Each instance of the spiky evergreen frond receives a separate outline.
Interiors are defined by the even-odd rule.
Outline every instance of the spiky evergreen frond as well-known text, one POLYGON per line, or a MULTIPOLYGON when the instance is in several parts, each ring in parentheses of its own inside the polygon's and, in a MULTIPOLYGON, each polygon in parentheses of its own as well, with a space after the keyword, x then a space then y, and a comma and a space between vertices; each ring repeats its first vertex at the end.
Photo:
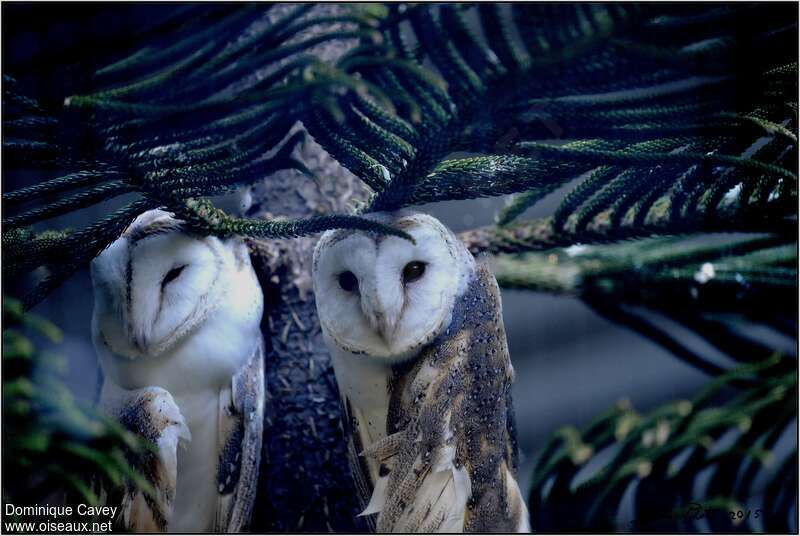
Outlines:
POLYGON ((726 367, 691 349, 651 318, 654 312, 696 333, 733 362, 745 363, 765 359, 776 351, 769 343, 755 340, 740 333, 740 324, 754 321, 796 338, 796 300, 793 296, 797 278, 796 242, 777 235, 701 236, 686 238, 659 238, 605 246, 578 246, 546 253, 531 253, 521 256, 499 256, 494 261, 495 273, 501 286, 573 295, 582 299, 597 312, 642 334, 668 349, 674 355, 710 374, 721 374, 726 367))
MULTIPOLYGON (((782 220, 793 216, 796 199, 796 59, 787 51, 797 29, 778 8, 598 4, 506 6, 429 5, 345 6, 333 14, 319 15, 312 4, 290 7, 244 6, 212 15, 188 9, 182 22, 151 32, 130 55, 96 71, 91 91, 65 98, 65 110, 79 113, 77 125, 23 95, 11 78, 5 78, 6 121, 5 168, 61 169, 63 175, 3 197, 13 214, 5 220, 7 227, 21 227, 135 190, 144 196, 144 203, 186 213, 186 202, 257 182, 282 168, 307 169, 291 155, 293 137, 274 158, 267 158, 299 120, 327 151, 376 192, 368 210, 391 210, 411 204, 522 192, 501 220, 507 225, 544 196, 583 175, 555 213, 551 234, 590 238, 594 224, 601 223, 600 238, 623 234, 643 234, 653 213, 668 210, 658 232, 678 232, 696 226, 750 228, 755 213, 771 216, 756 225, 783 233, 782 220), (318 46, 328 42, 354 43, 332 62, 317 56, 318 46), (479 152, 488 156, 462 160, 446 160, 453 151, 479 152), (738 193, 733 213, 719 214, 733 189, 738 193), (67 137, 58 131, 67 126, 78 131, 67 137), (58 192, 66 196, 57 202, 46 197, 58 192), (565 145, 549 143, 554 138, 569 142, 565 145), (24 208, 36 200, 45 206, 24 208)), ((354 217, 285 224, 249 223, 236 229, 268 236, 296 236, 335 226, 357 225, 354 217)), ((197 230, 225 233, 231 229, 205 224, 197 230)))
POLYGON ((680 400, 660 407, 646 414, 637 413, 625 401, 598 416, 581 430, 568 426, 554 434, 538 459, 534 471, 529 503, 532 524, 540 530, 677 532, 718 531, 791 531, 790 508, 796 501, 796 449, 779 459, 772 452, 781 436, 790 432, 789 426, 796 417, 797 391, 797 367, 783 367, 777 355, 766 360, 744 365, 717 378, 692 400, 680 400), (744 384, 728 404, 720 405, 719 396, 732 386, 744 384), (763 490, 755 487, 756 477, 767 482, 763 490), (632 507, 620 510, 624 495, 632 507))
MULTIPOLYGON (((792 530, 789 509, 796 501, 796 484, 787 483, 786 471, 796 469, 796 454, 776 445, 780 435, 791 434, 790 425, 796 418, 797 391, 796 356, 782 354, 780 339, 797 341, 797 241, 791 236, 771 234, 702 234, 685 237, 650 238, 605 245, 574 245, 564 249, 495 256, 493 268, 501 286, 576 296, 601 315, 644 336, 695 368, 715 378, 695 400, 674 402, 643 416, 622 405, 603 414, 580 431, 569 427, 556 432, 542 452, 534 472, 530 496, 532 524, 542 530, 657 531, 689 532, 705 530, 705 522, 714 531, 792 530), (707 344, 692 344, 688 332, 707 344)), ((507 241, 510 251, 526 250, 526 245, 507 241)))
POLYGON ((52 272, 25 301, 27 307, 34 304, 111 242, 139 212, 160 205, 182 217, 194 231, 223 235, 242 234, 271 238, 298 236, 336 227, 354 227, 406 236, 377 223, 350 215, 329 215, 301 221, 255 221, 232 218, 209 206, 202 197, 221 194, 258 181, 281 169, 308 170, 290 154, 302 137, 287 137, 290 128, 310 109, 323 113, 339 92, 357 94, 377 109, 387 108, 387 98, 359 77, 353 65, 345 72, 305 52, 323 42, 349 39, 380 40, 375 12, 355 6, 338 16, 309 16, 312 5, 300 5, 287 9, 272 9, 268 6, 242 6, 209 24, 203 15, 191 10, 184 25, 158 33, 130 56, 97 71, 93 83, 105 88, 65 98, 65 111, 82 110, 77 126, 72 117, 56 118, 33 100, 16 93, 17 83, 7 75, 4 99, 14 105, 6 115, 6 127, 16 135, 4 145, 5 169, 59 169, 65 174, 4 195, 4 205, 14 213, 2 221, 13 234, 39 222, 135 191, 143 197, 81 232, 55 240, 38 239, 5 251, 9 273, 21 273, 45 264, 52 272), (271 158, 265 156, 284 141, 282 148, 271 158), (80 128, 62 136, 59 128, 80 128))

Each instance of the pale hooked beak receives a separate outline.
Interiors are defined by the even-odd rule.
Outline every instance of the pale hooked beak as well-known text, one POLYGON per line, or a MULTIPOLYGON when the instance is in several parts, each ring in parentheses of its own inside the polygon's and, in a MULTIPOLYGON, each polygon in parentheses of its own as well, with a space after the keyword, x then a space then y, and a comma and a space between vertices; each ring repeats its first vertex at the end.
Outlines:
POLYGON ((391 344, 394 337, 397 325, 396 318, 391 318, 381 314, 377 319, 377 330, 383 339, 387 344, 391 344))
POLYGON ((148 354, 149 340, 146 334, 138 331, 134 331, 131 338, 133 345, 137 350, 143 354, 148 354))
POLYGON ((400 308, 395 304, 383 303, 378 292, 375 288, 362 289, 361 300, 361 307, 364 314, 369 321, 372 328, 377 332, 387 345, 390 345, 394 337, 399 317, 400 308))

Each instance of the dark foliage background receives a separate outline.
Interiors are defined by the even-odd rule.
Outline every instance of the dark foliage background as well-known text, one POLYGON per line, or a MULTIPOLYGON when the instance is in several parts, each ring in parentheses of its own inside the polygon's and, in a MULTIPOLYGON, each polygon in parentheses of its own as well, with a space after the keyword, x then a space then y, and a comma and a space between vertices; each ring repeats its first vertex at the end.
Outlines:
MULTIPOLYGON (((584 226, 623 191, 631 191, 631 204, 658 188, 638 190, 634 181, 619 180, 607 189, 581 194, 577 187, 588 175, 564 177, 514 196, 421 205, 475 244, 482 238, 470 229, 495 231, 487 251, 514 255, 497 257, 496 272, 502 284, 506 327, 517 374, 515 401, 523 460, 520 479, 524 490, 530 485, 533 526, 539 530, 607 530, 637 528, 643 530, 796 530, 796 446, 796 358, 797 330, 796 235, 790 229, 796 226, 796 181, 785 200, 767 207, 769 176, 754 182, 764 193, 751 213, 704 227, 692 219, 687 228, 674 221, 666 234, 687 230, 781 231, 777 238, 757 234, 755 246, 735 246, 755 235, 707 234, 685 241, 646 240, 614 246, 580 246, 525 255, 527 235, 514 235, 524 246, 508 241, 493 223, 536 222, 560 212, 566 218, 564 199, 591 199, 599 204, 573 205, 584 226), (665 486, 669 458, 638 458, 634 445, 659 443, 659 429, 672 442, 715 443, 712 453, 732 451, 719 470, 702 472, 713 466, 693 457, 683 482, 665 486), (698 522, 675 510, 675 498, 694 494, 719 512, 698 522), (770 451, 773 461, 763 472, 729 446, 750 439, 759 444, 748 451, 770 451), (719 424, 700 433, 685 420, 688 399, 693 409, 709 408, 719 424), (705 400, 695 398, 712 374, 747 364, 705 400), (727 417, 714 411, 736 401, 743 381, 758 381, 771 378, 727 417), (757 284, 731 293, 723 281, 727 268, 732 282, 743 273, 757 284), (758 520, 731 525, 727 511, 764 512, 758 520), (729 499, 727 491, 744 477, 755 481, 748 494, 729 499), (616 471, 594 474, 622 451, 616 471), (789 359, 762 369, 755 366, 777 354, 789 359), (745 424, 769 419, 782 425, 773 430, 745 424), (715 281, 701 284, 707 262, 713 265, 715 281), (742 254, 764 252, 766 261, 740 260, 742 254), (581 429, 610 407, 599 427, 581 429), (789 213, 787 221, 763 222, 789 213), (678 255, 697 247, 697 255, 678 255), (589 483, 575 492, 575 482, 589 483)), ((94 73, 152 39, 163 39, 195 8, 195 32, 246 8, 227 4, 200 9, 189 5, 59 5, 3 4, 3 72, 14 76, 13 88, 59 114, 56 138, 69 136, 82 154, 103 154, 102 141, 86 126, 112 111, 63 107, 64 96, 92 94, 107 87, 94 73)), ((786 47, 797 41, 797 6, 746 4, 675 12, 675 30, 652 35, 662 47, 640 51, 651 59, 668 50, 710 40, 712 45, 686 57, 676 67, 704 77, 760 63, 793 64, 795 79, 797 54, 786 47), (771 38, 763 48, 751 44, 762 28, 771 38), (714 38, 730 46, 714 49, 714 38)), ((76 274, 34 309, 63 328, 69 357, 68 384, 80 398, 93 399, 97 369, 89 340, 90 286, 85 271, 79 266, 76 274)), ((506 137, 562 140, 608 135, 592 110, 562 112, 546 103, 533 105, 534 121, 479 133, 494 147, 506 137)), ((79 229, 131 201, 127 195, 33 226, 34 230, 70 227, 79 229)), ((663 114, 651 128, 664 137, 681 125, 669 106, 703 106, 704 88, 675 101, 644 100, 663 114)), ((709 89, 712 101, 745 110, 762 87, 757 83, 709 89)), ((570 66, 566 57, 563 69, 550 69, 546 76, 556 88, 592 89, 593 78, 570 66)), ((4 193, 41 181, 42 173, 18 165, 11 173, 4 163, 4 193)), ((695 151, 715 154, 714 144, 726 132, 697 126, 695 151)), ((305 520, 307 527, 349 529, 347 510, 335 509, 330 518, 305 520)), ((796 137, 787 150, 768 149, 765 157, 796 171, 796 137)), ((577 227, 548 245, 561 246, 594 241, 592 231, 577 227)), ((789 102, 783 125, 796 134, 796 83, 781 95, 789 102)), ((4 293, 21 296, 33 286, 29 277, 8 278, 4 268, 4 293)), ((617 68, 618 74, 658 83, 659 75, 636 71, 651 64, 634 62, 617 68)), ((303 482, 328 476, 305 475, 284 500, 301 509, 303 482)), ((756 129, 730 145, 740 155, 765 134, 756 129)), ((287 515, 286 520, 259 520, 270 530, 302 529, 287 515)), ((649 168, 650 176, 678 177, 677 169, 661 162, 649 168)), ((292 203, 267 205, 268 213, 297 216, 292 203)), ((611 81, 602 88, 626 90, 624 80, 611 81)), ((550 84, 545 78, 534 84, 531 95, 550 84)), ((451 159, 493 151, 454 152, 451 159)), ((496 185, 497 193, 526 191, 520 185, 508 191, 496 185)), ((634 37, 649 31, 633 25, 634 37)), ((335 143, 322 145, 336 156, 335 143)))

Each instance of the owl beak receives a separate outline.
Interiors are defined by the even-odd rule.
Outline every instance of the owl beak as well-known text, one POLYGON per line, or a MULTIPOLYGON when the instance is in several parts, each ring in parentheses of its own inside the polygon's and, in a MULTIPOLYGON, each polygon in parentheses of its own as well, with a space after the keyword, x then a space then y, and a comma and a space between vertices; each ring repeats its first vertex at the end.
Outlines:
POLYGON ((137 350, 143 354, 147 354, 148 350, 149 341, 146 335, 142 333, 135 333, 132 339, 134 346, 137 350))
POLYGON ((151 341, 149 336, 149 332, 140 325, 129 326, 128 327, 128 339, 135 350, 144 355, 148 354, 149 346, 151 341))
POLYGON ((378 319, 378 323, 377 328, 378 332, 383 340, 388 344, 390 344, 394 338, 396 327, 396 323, 393 318, 388 317, 385 315, 381 315, 378 319))
POLYGON ((362 310, 369 321, 372 327, 380 336, 387 345, 391 345, 397 326, 398 314, 394 314, 378 297, 377 292, 364 292, 362 295, 362 310))

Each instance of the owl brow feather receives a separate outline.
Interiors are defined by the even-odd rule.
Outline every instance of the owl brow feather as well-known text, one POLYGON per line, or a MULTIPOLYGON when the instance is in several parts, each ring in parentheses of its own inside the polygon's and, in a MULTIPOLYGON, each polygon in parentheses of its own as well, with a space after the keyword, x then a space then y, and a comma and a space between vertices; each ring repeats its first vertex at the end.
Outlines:
POLYGON ((142 226, 130 229, 125 234, 129 241, 131 248, 139 242, 149 237, 157 235, 162 235, 183 230, 183 224, 180 220, 168 219, 164 219, 151 222, 142 226))

